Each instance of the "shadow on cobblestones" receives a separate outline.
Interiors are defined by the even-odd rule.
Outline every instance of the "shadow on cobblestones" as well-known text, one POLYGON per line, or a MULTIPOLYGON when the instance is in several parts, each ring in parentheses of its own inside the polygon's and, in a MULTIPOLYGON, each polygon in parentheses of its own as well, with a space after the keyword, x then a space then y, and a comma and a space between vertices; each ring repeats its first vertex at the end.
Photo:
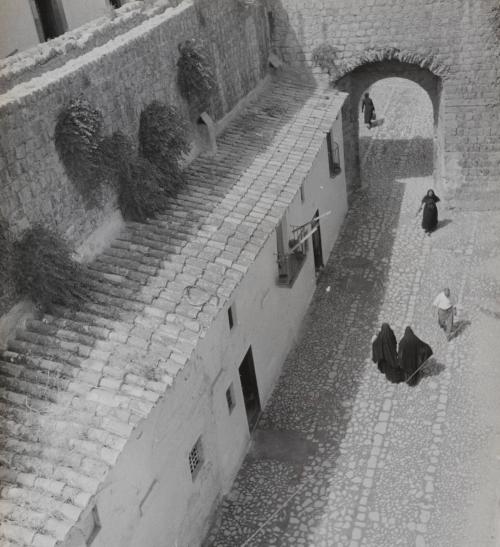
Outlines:
POLYGON ((430 377, 437 376, 443 372, 446 368, 444 364, 438 361, 432 356, 427 362, 424 367, 422 377, 430 377))
MULTIPOLYGON (((370 178, 370 173, 369 169, 374 166, 372 161, 369 166, 366 161, 369 155, 376 149, 377 155, 382 156, 392 155, 397 156, 393 159, 405 160, 408 152, 407 151, 408 140, 401 140, 373 138, 361 136, 359 141, 362 177, 365 181, 370 178), (401 155, 398 155, 398 151, 403 151, 401 155)), ((429 177, 433 176, 433 139, 418 136, 411 139, 412 161, 408 163, 408 168, 399 176, 404 176, 404 178, 429 177)))
MULTIPOLYGON (((380 321, 379 315, 383 304, 406 184, 405 178, 432 176, 432 139, 417 138, 408 140, 373 140, 363 144, 370 149, 366 169, 378 183, 357 192, 347 215, 340 235, 318 283, 311 307, 305 319, 299 341, 286 360, 283 372, 254 434, 253 446, 241 469, 229 494, 223 501, 211 531, 203 546, 219 547, 289 545, 300 538, 306 544, 312 530, 321 525, 328 507, 337 496, 345 494, 339 484, 345 479, 335 472, 337 459, 345 452, 342 443, 347 433, 354 427, 351 420, 359 386, 366 372, 368 343, 380 321), (269 446, 281 444, 280 450, 266 448, 262 443, 269 446), (286 455, 291 451, 295 451, 293 459, 286 455)), ((365 430, 367 454, 356 453, 356 458, 368 458, 373 432, 365 430)), ((445 368, 439 362, 430 367, 431 376, 438 374, 445 368)))

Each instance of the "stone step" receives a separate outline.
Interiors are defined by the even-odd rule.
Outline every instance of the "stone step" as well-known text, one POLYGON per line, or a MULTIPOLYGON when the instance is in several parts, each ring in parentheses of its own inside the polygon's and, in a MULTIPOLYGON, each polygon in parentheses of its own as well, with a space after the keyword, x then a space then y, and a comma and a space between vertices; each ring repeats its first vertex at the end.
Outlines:
POLYGON ((120 236, 127 239, 118 240, 125 243, 129 243, 157 251, 162 254, 162 259, 164 259, 170 254, 178 254, 182 251, 182 246, 178 246, 172 243, 149 238, 147 235, 136 233, 129 233, 125 236, 120 236))
POLYGON ((115 306, 121 309, 127 309, 139 311, 143 308, 137 304, 148 304, 152 301, 149 296, 142 293, 143 286, 140 286, 134 289, 123 288, 103 282, 94 281, 91 285, 92 289, 91 300, 97 303, 107 303, 108 299, 113 302, 115 306))
POLYGON ((139 236, 151 241, 157 241, 163 243, 172 245, 174 247, 182 247, 188 239, 190 235, 186 235, 175 233, 175 237, 171 234, 172 230, 167 227, 148 223, 149 224, 131 223, 127 224, 129 229, 124 237, 131 236, 129 235, 139 236))
POLYGON ((80 367, 83 358, 76 355, 73 352, 67 351, 57 347, 48 347, 24 340, 16 339, 8 341, 7 349, 10 351, 21 354, 28 354, 44 358, 50 361, 58 362, 59 361, 76 367, 80 367))
POLYGON ((145 254, 133 252, 129 249, 125 248, 113 247, 108 247, 102 254, 109 257, 114 258, 133 261, 139 264, 153 268, 157 268, 162 258, 153 257, 145 254))
POLYGON ((128 258, 122 258, 101 254, 96 259, 92 264, 94 270, 100 270, 102 266, 103 271, 106 271, 107 265, 116 266, 145 275, 148 277, 156 275, 157 266, 154 267, 142 264, 128 258))
POLYGON ((150 259, 155 259, 159 262, 164 259, 165 253, 161 251, 147 247, 147 246, 132 243, 127 240, 115 240, 105 252, 107 255, 122 257, 124 253, 134 259, 140 261, 142 256, 150 259))
POLYGON ((132 290, 136 290, 140 288, 142 284, 122 276, 120 276, 113 274, 108 274, 98 270, 92 269, 88 269, 87 274, 92 280, 109 284, 109 285, 128 289, 132 290))
MULTIPOLYGON (((73 378, 79 374, 81 368, 69 364, 19 353, 6 350, 1 353, 0 358, 1 362, 8 364, 13 367, 19 367, 18 375, 22 376, 25 370, 34 371, 43 371, 49 374, 59 375, 65 378, 73 378)), ((31 372, 26 373, 31 375, 31 372)))
POLYGON ((41 321, 33 319, 28 319, 26 322, 25 329, 34 333, 55 336, 63 340, 92 347, 94 346, 95 340, 91 335, 81 333, 77 331, 76 332, 70 329, 59 328, 56 324, 45 321, 41 321))
POLYGON ((94 343, 93 339, 91 345, 87 345, 82 343, 72 341, 68 341, 52 334, 35 332, 25 329, 16 329, 15 340, 27 342, 34 345, 38 345, 53 350, 61 350, 66 353, 70 353, 83 358, 88 358, 93 348, 94 343))
POLYGON ((106 325, 109 320, 119 322, 132 323, 137 316, 137 312, 122 309, 122 308, 111 307, 95 302, 85 302, 81 309, 82 312, 96 316, 96 321, 99 317, 103 321, 100 323, 106 325))
MULTIPOLYGON (((0 393, 3 398, 9 400, 9 394, 16 394, 24 398, 28 401, 35 399, 42 401, 49 401, 56 404, 64 402, 59 390, 48 383, 43 383, 43 377, 43 373, 39 376, 42 383, 38 383, 27 379, 21 379, 4 373, 8 370, 6 366, 2 367, 0 362, 0 370, 2 373, 0 376, 0 393)), ((68 386, 68 380, 60 380, 61 390, 68 386)))
POLYGON ((92 294, 92 303, 106 307, 109 313, 116 309, 116 313, 121 313, 122 311, 140 313, 144 308, 144 306, 149 304, 153 301, 153 296, 142 295, 138 292, 134 297, 134 300, 125 296, 118 297, 109 295, 104 289, 102 292, 94 291, 92 294))
POLYGON ((93 263, 88 266, 91 269, 104 275, 110 275, 116 278, 123 277, 140 285, 145 285, 149 279, 150 275, 136 271, 138 270, 131 269, 107 262, 101 261, 98 263, 93 263))
POLYGON ((86 334, 88 334, 100 339, 107 339, 112 329, 120 327, 122 322, 113 320, 113 317, 105 317, 88 309, 84 311, 66 308, 59 306, 54 306, 54 311, 56 315, 45 314, 44 319, 57 325, 86 334))

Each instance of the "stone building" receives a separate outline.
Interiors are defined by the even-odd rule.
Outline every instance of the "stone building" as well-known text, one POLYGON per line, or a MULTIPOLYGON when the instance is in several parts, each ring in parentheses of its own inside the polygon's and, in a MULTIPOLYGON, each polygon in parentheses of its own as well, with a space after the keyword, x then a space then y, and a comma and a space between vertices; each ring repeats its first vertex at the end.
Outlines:
POLYGON ((116 9, 126 4, 127 0, 113 0, 109 3, 105 0, 88 0, 81 2, 74 0, 3 0, 0 9, 0 58, 8 57, 44 42, 56 38, 68 31, 72 30, 93 20, 108 14, 110 9, 116 9))
POLYGON ((3 475, 1 537, 5 545, 65 545, 69 546, 198 545, 213 506, 230 485, 249 444, 249 432, 270 395, 286 355, 294 341, 315 287, 316 274, 330 253, 347 209, 340 109, 345 96, 302 84, 283 76, 267 83, 261 94, 220 134, 217 156, 197 158, 187 170, 189 182, 164 214, 146 224, 131 223, 90 265, 100 287, 83 313, 61 308, 56 316, 46 315, 43 320, 28 319, 2 354, 0 370, 4 446, 1 453, 9 463, 3 475))
MULTIPOLYGON (((358 102, 362 92, 381 77, 398 75, 415 81, 427 91, 434 106, 436 186, 470 207, 487 204, 498 177, 500 123, 488 123, 489 133, 482 131, 484 117, 498 119, 498 43, 493 0, 474 5, 466 0, 406 3, 404 8, 376 0, 366 7, 347 0, 270 0, 254 6, 242 0, 201 0, 172 7, 165 0, 143 8, 132 3, 107 18, 4 60, 0 66, 0 211, 15 236, 40 221, 61 233, 89 264, 97 288, 83 311, 63 309, 41 320, 28 317, 11 334, 0 360, 1 459, 0 476, 0 542, 12 546, 157 545, 166 540, 173 545, 197 545, 214 505, 230 484, 246 450, 250 430, 269 397, 284 358, 293 343, 315 285, 315 272, 328 257, 347 208, 348 197, 359 185, 358 102), (194 159, 187 168, 188 184, 160 217, 144 224, 122 222, 112 190, 100 207, 88 208, 70 183, 54 147, 54 124, 61 106, 81 93, 102 112, 107 133, 119 130, 135 139, 141 110, 154 99, 175 105, 188 117, 190 112, 177 91, 175 72, 178 43, 194 37, 203 43, 213 62, 218 90, 210 108, 218 135, 216 155, 204 153, 203 124, 192 123, 194 159), (339 89, 323 86, 310 61, 315 46, 328 42, 339 50, 331 76, 339 89), (268 77, 270 52, 300 68, 268 77), (470 177, 482 184, 471 189, 470 177)), ((7 290, 0 300, 1 314, 15 303, 7 290)), ((18 47, 6 42, 4 56, 18 47)))
MULTIPOLYGON (((218 152, 201 153, 186 169, 188 182, 162 215, 143 224, 120 220, 112 195, 102 209, 82 210, 53 150, 52 127, 63 99, 54 105, 54 97, 70 97, 83 86, 104 111, 108 123, 132 133, 139 114, 131 102, 128 112, 100 90, 99 73, 113 72, 114 86, 124 79, 122 70, 140 70, 144 56, 131 68, 130 56, 164 38, 176 43, 189 35, 198 20, 189 5, 159 12, 153 9, 146 25, 76 59, 44 72, 33 87, 29 78, 9 88, 0 98, 9 136, 24 142, 6 162, 4 214, 18 231, 41 216, 52 217, 88 263, 95 284, 91 299, 80 312, 62 307, 40 319, 26 314, 11 332, 0 358, 0 407, 2 414, 2 458, 0 500, 2 545, 29 546, 195 545, 200 543, 213 507, 230 485, 247 450, 251 431, 279 375, 283 359, 292 346, 316 284, 316 276, 331 251, 347 209, 341 109, 346 95, 319 85, 304 72, 262 70, 267 62, 266 35, 255 32, 258 15, 245 14, 244 24, 252 54, 245 65, 247 52, 230 51, 226 63, 234 60, 215 109, 218 152), (38 140, 29 135, 29 126, 15 127, 22 118, 46 133, 38 140), (41 182, 28 193, 21 190, 32 176, 41 182)), ((157 72, 147 84, 135 77, 133 94, 142 104, 165 93, 157 72)))

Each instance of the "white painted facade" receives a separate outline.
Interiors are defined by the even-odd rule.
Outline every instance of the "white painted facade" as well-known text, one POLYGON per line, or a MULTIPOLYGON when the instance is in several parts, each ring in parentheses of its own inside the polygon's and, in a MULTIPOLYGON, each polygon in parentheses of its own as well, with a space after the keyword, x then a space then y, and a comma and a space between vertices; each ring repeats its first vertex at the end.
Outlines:
POLYGON ((40 41, 35 24, 35 22, 29 0, 1 0, 0 5, 0 58, 4 58, 11 55, 37 45, 40 41))
MULTIPOLYGON (((234 320, 233 328, 229 327, 227 306, 221 311, 205 336, 198 345, 194 356, 177 377, 174 384, 145 420, 138 425, 96 496, 96 507, 101 523, 91 547, 195 547, 199 546, 217 503, 230 487, 249 447, 250 435, 238 368, 248 349, 252 348, 261 406, 265 407, 280 374, 286 356, 297 340, 300 326, 316 287, 316 279, 311 242, 304 265, 291 288, 277 285, 276 234, 269 237, 249 270, 234 292, 231 302, 234 320), (200 438, 204 463, 192 479, 188 461, 189 452, 200 438), (235 405, 231 412, 228 407, 226 390, 232 385, 235 405)), ((326 137, 304 182, 304 202, 298 192, 286 213, 287 225, 299 225, 311 220, 317 209, 321 213, 332 212, 320 220, 323 254, 325 264, 338 236, 347 208, 346 182, 344 172, 341 118, 339 114, 333 125, 332 134, 340 149, 341 172, 334 177, 330 177, 326 137)), ((80 519, 80 530, 75 527, 65 547, 83 547, 94 522, 90 513, 87 518, 80 519)))
MULTIPOLYGON (((37 0, 1 0, 0 5, 0 59, 35 46, 45 41, 43 26, 41 22, 37 0)), ((50 0, 65 33, 102 16, 109 14, 111 7, 106 0, 50 0)), ((122 0, 122 6, 126 1, 122 0)))

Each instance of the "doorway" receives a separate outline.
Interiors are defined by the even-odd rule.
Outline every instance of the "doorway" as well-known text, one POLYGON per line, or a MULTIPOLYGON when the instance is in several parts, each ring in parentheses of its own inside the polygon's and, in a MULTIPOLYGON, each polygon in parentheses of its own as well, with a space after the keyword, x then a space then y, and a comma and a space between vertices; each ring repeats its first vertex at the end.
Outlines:
POLYGON ((242 362, 239 367, 240 380, 242 389, 249 428, 252 432, 258 421, 261 410, 258 388, 251 346, 247 352, 242 362))
POLYGON ((317 228, 315 232, 312 235, 312 242, 314 259, 315 271, 318 272, 324 265, 323 260, 322 245, 321 238, 320 225, 319 220, 313 220, 318 219, 319 215, 319 210, 316 210, 311 225, 311 229, 317 228))
POLYGON ((62 8, 58 0, 34 0, 34 3, 38 17, 38 23, 41 28, 41 34, 40 38, 45 41, 55 38, 61 35, 68 29, 62 8))

